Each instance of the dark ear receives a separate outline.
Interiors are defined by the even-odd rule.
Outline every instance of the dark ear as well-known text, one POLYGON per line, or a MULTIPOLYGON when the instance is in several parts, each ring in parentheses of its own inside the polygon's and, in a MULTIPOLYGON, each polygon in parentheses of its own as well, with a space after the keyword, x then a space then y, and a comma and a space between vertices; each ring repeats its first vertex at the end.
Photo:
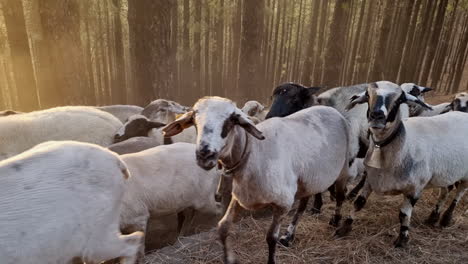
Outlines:
POLYGON ((323 87, 308 87, 307 89, 310 95, 311 94, 315 94, 319 92, 322 88, 323 87))
POLYGON ((350 99, 350 103, 345 107, 345 110, 348 111, 352 109, 355 105, 360 104, 367 103, 368 101, 368 96, 367 91, 365 91, 357 95, 353 95, 350 99))
POLYGON ((166 126, 166 124, 158 122, 149 121, 148 124, 149 128, 160 128, 166 126))
POLYGON ((414 96, 405 92, 406 102, 410 104, 412 104, 413 103, 421 106, 429 110, 433 110, 431 106, 428 105, 414 96))
POLYGON ((300 92, 299 96, 304 99, 311 99, 314 95, 316 93, 322 88, 320 87, 307 87, 309 88, 303 87, 306 89, 301 89, 300 92))
POLYGON ((424 89, 420 92, 424 93, 434 90, 432 88, 428 87, 423 87, 424 89))
POLYGON ((178 119, 167 125, 162 129, 164 136, 169 137, 176 135, 180 133, 185 129, 193 125, 195 123, 193 122, 194 112, 190 111, 178 118, 178 119))
POLYGON ((257 129, 253 123, 253 122, 239 114, 234 114, 236 115, 232 118, 236 121, 237 124, 243 128, 250 134, 260 140, 264 140, 265 138, 262 133, 262 132, 257 129))

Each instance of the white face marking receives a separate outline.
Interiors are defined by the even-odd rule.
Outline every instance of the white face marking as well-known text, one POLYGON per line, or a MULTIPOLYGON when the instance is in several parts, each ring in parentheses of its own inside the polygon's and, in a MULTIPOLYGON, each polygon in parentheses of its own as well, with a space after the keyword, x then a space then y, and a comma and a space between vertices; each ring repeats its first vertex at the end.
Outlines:
POLYGON ((460 102, 460 107, 466 107, 468 103, 468 93, 466 92, 463 92, 456 94, 455 99, 458 99, 460 102))
POLYGON ((202 99, 195 104, 194 109, 196 113, 195 121, 198 130, 196 143, 199 148, 203 144, 208 144, 211 151, 218 152, 224 147, 226 139, 221 137, 221 135, 225 121, 230 118, 231 114, 235 112, 242 112, 237 109, 232 101, 218 97, 212 97, 208 98, 202 99))
POLYGON ((388 113, 387 109, 385 105, 385 104, 384 102, 380 108, 380 110, 382 110, 385 115, 386 117, 388 113))

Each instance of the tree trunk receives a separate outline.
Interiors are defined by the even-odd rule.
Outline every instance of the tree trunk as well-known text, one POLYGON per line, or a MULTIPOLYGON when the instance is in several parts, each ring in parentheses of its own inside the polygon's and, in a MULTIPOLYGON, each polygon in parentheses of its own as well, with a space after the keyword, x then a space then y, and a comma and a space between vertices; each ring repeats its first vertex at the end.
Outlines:
POLYGON ((319 27, 319 8, 320 0, 314 0, 312 8, 311 22, 309 26, 310 30, 308 36, 308 41, 307 45, 308 47, 306 53, 303 72, 301 79, 304 84, 308 85, 312 84, 313 80, 312 78, 313 74, 314 58, 315 60, 317 55, 315 51, 317 35, 316 37, 317 28, 319 27))
POLYGON ((137 103, 144 105, 161 95, 167 95, 167 89, 171 88, 170 75, 172 71, 170 61, 173 60, 170 45, 171 38, 170 31, 171 31, 170 24, 171 20, 170 13, 176 1, 166 0, 153 1, 151 0, 131 0, 129 3, 129 21, 131 41, 131 51, 133 55, 133 62, 134 78, 135 82, 133 90, 138 93, 137 103))
POLYGON ((112 86, 114 98, 115 99, 114 103, 121 104, 125 104, 127 101, 126 73, 125 64, 125 60, 123 40, 122 27, 121 15, 122 5, 121 0, 113 0, 115 10, 114 19, 114 24, 115 28, 114 32, 115 52, 115 75, 112 86))
POLYGON ((381 27, 380 28, 380 35, 377 44, 376 49, 376 53, 370 76, 370 81, 377 81, 385 79, 385 61, 386 47, 391 27, 392 17, 392 5, 393 5, 392 1, 387 1, 383 10, 384 15, 381 27))
POLYGON ((252 89, 262 89, 263 87, 261 77, 256 73, 262 68, 259 64, 262 60, 260 53, 263 29, 264 0, 258 0, 254 1, 245 1, 242 11, 245 16, 242 21, 242 36, 241 41, 240 64, 239 77, 240 75, 239 84, 240 88, 238 91, 237 101, 240 103, 250 99, 248 91, 252 89))
POLYGON ((428 44, 428 50, 425 61, 422 71, 420 80, 420 84, 426 84, 428 80, 427 81, 432 66, 437 46, 439 42, 440 36, 444 22, 445 17, 445 13, 448 5, 448 0, 441 0, 437 13, 434 24, 434 28, 431 39, 428 44))
POLYGON ((37 110, 39 106, 36 83, 34 75, 31 53, 29 45, 28 36, 26 30, 25 20, 22 1, 2 1, 1 4, 3 12, 7 36, 9 47, 10 45, 11 60, 16 88, 18 96, 19 104, 17 107, 19 111, 30 111, 37 110))
POLYGON ((201 71, 202 67, 201 60, 201 29, 202 21, 201 17, 202 7, 201 0, 196 0, 191 2, 194 4, 195 13, 194 17, 195 23, 198 28, 194 32, 194 50, 193 55, 194 53, 193 64, 193 84, 190 100, 190 102, 194 102, 202 94, 201 79, 201 71))
POLYGON ((344 54, 346 35, 346 23, 349 12, 349 8, 350 0, 337 0, 334 11, 332 20, 330 26, 330 33, 328 41, 327 48, 325 55, 325 68, 323 80, 323 84, 324 84, 330 87, 335 87, 339 85, 340 69, 344 58, 344 54))
POLYGON ((225 17, 224 8, 224 0, 220 0, 219 7, 218 11, 216 15, 216 33, 215 31, 216 37, 216 50, 213 57, 213 63, 212 61, 214 67, 212 75, 213 84, 213 94, 219 96, 225 96, 223 92, 223 71, 224 73, 223 48, 225 39, 224 38, 224 21, 225 17))

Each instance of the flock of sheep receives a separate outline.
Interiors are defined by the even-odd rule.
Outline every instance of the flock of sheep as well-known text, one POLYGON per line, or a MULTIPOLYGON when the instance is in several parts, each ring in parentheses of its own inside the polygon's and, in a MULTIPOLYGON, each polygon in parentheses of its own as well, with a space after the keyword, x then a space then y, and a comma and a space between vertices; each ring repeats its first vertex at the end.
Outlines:
POLYGON ((432 106, 425 103, 423 94, 431 89, 408 83, 399 85, 386 81, 335 88, 317 95, 320 89, 287 82, 274 88, 271 107, 267 110, 257 101, 248 101, 241 110, 230 100, 218 97, 203 97, 191 109, 169 100, 157 99, 144 108, 128 105, 95 107, 77 106, 60 107, 28 113, 7 110, 0 113, 0 263, 69 263, 76 262, 97 263, 118 258, 121 263, 136 263, 144 257, 144 237, 150 216, 179 213, 178 231, 185 225, 183 211, 188 208, 224 216, 218 224, 219 237, 224 249, 224 263, 237 263, 229 237, 230 227, 241 207, 251 211, 270 206, 273 217, 266 239, 269 250, 268 263, 275 263, 275 250, 278 242, 286 246, 293 242, 298 221, 306 209, 310 196, 315 196, 312 210, 317 213, 322 207, 321 193, 329 190, 337 203, 330 224, 337 227, 335 236, 344 236, 351 231, 356 212, 363 208, 370 194, 404 194, 399 216, 401 227, 395 247, 407 246, 412 210, 425 188, 440 188, 440 196, 435 208, 427 220, 427 224, 449 226, 455 208, 468 186, 468 142, 465 136, 468 129, 467 93, 458 93, 451 102, 432 106), (280 237, 280 224, 298 199, 299 204, 286 232, 280 237), (343 218, 342 206, 346 199, 354 200, 354 209, 343 218), (441 216, 447 195, 452 189, 456 189, 455 198, 441 216), (347 195, 347 184, 358 180, 359 184, 347 195))

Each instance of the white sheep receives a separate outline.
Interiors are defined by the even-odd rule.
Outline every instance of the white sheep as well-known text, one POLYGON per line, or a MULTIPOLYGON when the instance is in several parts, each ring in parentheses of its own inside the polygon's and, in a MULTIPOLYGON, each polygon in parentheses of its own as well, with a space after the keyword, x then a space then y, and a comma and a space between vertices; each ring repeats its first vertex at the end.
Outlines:
POLYGON ((51 140, 72 140, 97 144, 103 146, 111 145, 115 134, 122 124, 117 118, 110 114, 96 109, 92 107, 76 106, 69 106, 67 107, 61 107, 21 114, 8 116, 0 118, 0 160, 10 157, 28 149, 40 143, 51 140))
MULTIPOLYGON (((137 153, 122 155, 121 159, 125 162, 132 176, 128 181, 122 203, 121 228, 126 232, 145 231, 150 215, 167 215, 181 212, 185 209, 190 208, 204 212, 218 214, 221 208, 215 200, 215 193, 220 174, 215 168, 209 171, 199 168, 195 161, 195 145, 186 143, 175 143, 175 144, 160 146, 137 153)), ((139 253, 140 258, 144 255, 144 244, 142 244, 139 253)))
MULTIPOLYGON (((413 208, 425 188, 445 188, 459 181, 455 198, 444 214, 440 222, 441 226, 446 226, 450 223, 455 206, 462 197, 468 185, 468 141, 466 141, 466 132, 468 128, 468 115, 458 112, 453 112, 432 117, 415 117, 403 120, 399 111, 400 104, 404 103, 417 104, 429 109, 430 107, 417 98, 405 92, 397 85, 390 82, 382 81, 369 85, 366 91, 353 97, 349 107, 351 108, 355 105, 368 103, 369 112, 368 120, 373 143, 367 153, 365 161, 367 176, 366 184, 360 196, 355 200, 355 211, 361 210, 372 191, 382 194, 404 194, 403 204, 400 210, 400 231, 399 236, 395 243, 395 247, 402 247, 408 244, 410 220, 413 208)), ((447 191, 442 191, 436 207, 428 219, 427 223, 435 223, 439 220, 440 210, 447 196, 447 191)), ((338 236, 344 235, 351 231, 353 219, 353 213, 336 232, 338 236)))
POLYGON ((268 111, 262 104, 257 101, 253 100, 249 101, 247 101, 242 109, 243 112, 247 115, 254 118, 255 123, 263 122, 261 121, 265 120, 265 118, 268 111))
MULTIPOLYGON (((319 104, 329 106, 338 110, 348 121, 350 125, 350 139, 352 139, 350 150, 352 156, 351 161, 351 166, 355 158, 364 158, 368 145, 368 126, 365 119, 366 111, 364 106, 354 108, 350 111, 346 111, 346 107, 349 102, 349 98, 354 94, 364 91, 366 86, 365 84, 334 88, 322 93, 317 98, 316 94, 320 91, 321 87, 308 87, 294 83, 285 83, 276 87, 273 91, 272 97, 273 101, 266 118, 287 116, 303 109, 319 104)), ((323 204, 321 194, 316 194, 314 200, 314 204, 310 211, 314 214, 320 212, 323 204)), ((334 185, 329 188, 331 197, 334 197, 334 185)), ((361 182, 358 186, 362 186, 365 182, 361 182)), ((353 191, 358 192, 359 188, 353 191)))
POLYGON ((219 159, 233 180, 232 199, 225 215, 218 225, 218 230, 224 249, 226 263, 235 263, 235 258, 231 246, 226 242, 229 232, 229 228, 240 206, 249 210, 256 210, 270 205, 273 210, 273 221, 267 235, 267 240, 269 247, 269 263, 273 263, 281 221, 292 207, 295 199, 300 199, 300 205, 287 232, 280 240, 286 246, 293 240, 299 217, 304 211, 310 196, 324 191, 335 182, 337 187, 337 208, 331 222, 337 224, 340 218, 341 205, 344 199, 345 186, 348 179, 348 168, 349 156, 347 122, 334 108, 319 106, 306 109, 284 118, 272 118, 260 123, 257 129, 244 113, 230 100, 218 97, 208 97, 199 100, 190 111, 163 129, 167 136, 172 136, 193 125, 198 129, 196 156, 197 164, 204 169, 211 169, 216 166, 219 159), (308 131, 298 138, 297 131, 308 131))
POLYGON ((0 259, 3 264, 30 263, 69 263, 76 258, 95 263, 120 257, 123 263, 135 263, 138 247, 144 235, 139 231, 128 235, 121 235, 119 227, 121 202, 124 190, 125 180, 129 175, 126 166, 117 155, 96 145, 69 141, 45 142, 19 155, 0 162, 0 259))
POLYGON ((141 115, 145 116, 152 121, 156 121, 167 124, 168 123, 174 121, 177 114, 183 114, 187 112, 190 108, 183 106, 176 102, 164 99, 158 99, 153 101, 149 104, 141 111, 141 115))
POLYGON ((123 123, 127 121, 129 117, 134 115, 139 114, 143 111, 143 108, 139 106, 131 105, 110 105, 106 106, 102 106, 96 107, 98 109, 109 113, 113 115, 117 118, 123 123))
MULTIPOLYGON (((425 117, 438 115, 444 112, 444 111, 450 103, 443 103, 436 105, 432 105, 425 103, 432 108, 430 109, 425 108, 419 105, 413 105, 409 107, 405 104, 401 105, 408 111, 408 115, 404 113, 403 117, 426 116, 425 117)), ((403 91, 418 98, 420 101, 425 102, 424 95, 427 92, 432 91, 432 88, 420 86, 413 83, 405 83, 400 85, 403 91)))
POLYGON ((196 135, 196 129, 192 128, 188 129, 182 133, 173 137, 163 137, 161 129, 165 124, 155 121, 153 121, 142 115, 135 115, 130 117, 128 121, 118 130, 114 137, 114 143, 118 143, 135 137, 149 137, 156 145, 169 144, 177 142, 195 143, 196 135))
POLYGON ((444 110, 443 109, 442 113, 450 112, 448 111, 453 111, 468 112, 468 93, 466 92, 460 92, 462 93, 457 93, 452 100, 452 102, 448 104, 444 110))

